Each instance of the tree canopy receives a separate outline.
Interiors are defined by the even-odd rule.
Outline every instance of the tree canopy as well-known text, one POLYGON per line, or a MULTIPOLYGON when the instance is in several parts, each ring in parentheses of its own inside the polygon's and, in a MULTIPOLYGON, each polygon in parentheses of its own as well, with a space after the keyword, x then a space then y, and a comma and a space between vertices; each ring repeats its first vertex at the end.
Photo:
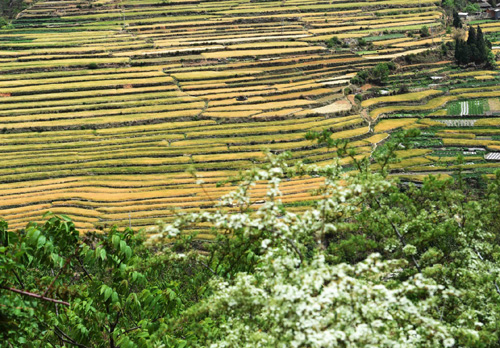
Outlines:
POLYGON ((495 66, 495 59, 491 50, 491 44, 485 37, 480 27, 478 25, 477 30, 472 26, 469 28, 467 41, 456 39, 455 44, 455 59, 458 64, 463 65, 471 63, 487 65, 491 67, 495 66))

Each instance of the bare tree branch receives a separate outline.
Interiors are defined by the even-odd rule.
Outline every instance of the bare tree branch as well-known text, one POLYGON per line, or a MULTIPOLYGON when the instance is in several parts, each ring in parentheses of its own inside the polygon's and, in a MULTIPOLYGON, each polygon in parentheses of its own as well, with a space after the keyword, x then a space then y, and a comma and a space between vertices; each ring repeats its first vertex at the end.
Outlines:
POLYGON ((75 341, 61 330, 59 327, 55 326, 55 328, 54 332, 63 342, 78 346, 78 347, 87 348, 91 348, 87 346, 79 343, 78 343, 75 341))
POLYGON ((0 289, 2 289, 21 294, 22 295, 26 296, 40 299, 46 301, 58 304, 67 305, 65 306, 70 306, 70 303, 63 301, 46 297, 41 295, 21 290, 13 288, 2 286, 0 286, 0 289))
POLYGON ((206 264, 203 262, 199 260, 198 259, 198 263, 199 263, 207 269, 214 275, 217 276, 217 273, 211 268, 206 264))

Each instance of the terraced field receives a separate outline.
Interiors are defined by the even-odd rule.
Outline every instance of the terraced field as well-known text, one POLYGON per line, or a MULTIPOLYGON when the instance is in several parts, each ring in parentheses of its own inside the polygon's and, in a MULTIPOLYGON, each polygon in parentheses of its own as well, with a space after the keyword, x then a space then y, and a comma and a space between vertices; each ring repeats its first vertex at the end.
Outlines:
MULTIPOLYGON (((498 71, 466 71, 452 67, 446 61, 430 67, 423 65, 412 66, 411 80, 406 80, 405 86, 413 92, 369 99, 361 103, 367 108, 374 127, 375 133, 388 132, 417 127, 422 129, 422 135, 414 141, 411 159, 404 159, 395 167, 397 174, 405 178, 421 180, 423 175, 419 177, 419 173, 426 174, 432 173, 447 176, 461 165, 467 176, 477 177, 483 174, 490 175, 500 167, 500 162, 495 154, 500 148, 500 75, 498 71), (457 155, 463 155, 463 163, 457 162, 457 155), (478 78, 478 76, 487 76, 488 78, 478 78)), ((389 85, 395 91, 401 84, 401 80, 411 75, 403 72, 391 76, 389 85)))
MULTIPOLYGON (((451 136, 456 128, 445 126, 447 113, 446 105, 480 97, 483 105, 500 97, 500 91, 490 79, 480 79, 473 85, 446 91, 437 87, 419 88, 417 77, 412 80, 410 94, 371 99, 359 104, 345 89, 356 72, 399 56, 432 49, 449 40, 441 23, 443 15, 433 0, 328 1, 296 0, 273 1, 135 0, 40 0, 19 15, 12 29, 0 31, 0 211, 13 227, 23 227, 25 222, 38 219, 47 210, 70 214, 83 231, 116 224, 143 227, 155 225, 157 220, 169 221, 179 209, 185 211, 211 207, 231 186, 216 187, 214 183, 264 160, 264 148, 276 152, 292 149, 294 158, 309 163, 325 163, 332 158, 332 154, 303 138, 308 130, 332 129, 337 138, 351 139, 359 155, 367 155, 394 130, 415 125, 431 129, 437 142, 451 143, 465 140, 451 136), (202 189, 186 170, 194 166, 205 183, 202 189), (345 45, 329 49, 324 43, 333 36, 345 41, 345 45), (431 28, 431 38, 421 38, 418 32, 423 25, 431 28), (362 49, 356 43, 362 37, 371 47, 362 49), (424 120, 414 113, 430 114, 424 120)), ((309 192, 320 183, 314 177, 285 183, 283 203, 295 206, 312 199, 309 192)), ((422 172, 434 170, 436 150, 403 154, 400 167, 422 172)), ((468 143, 485 134, 469 132, 468 143)), ((494 33, 496 27, 486 24, 484 30, 494 33)), ((498 118, 481 118, 486 125, 498 118)), ((489 144, 493 149, 500 141, 492 139, 489 144)), ((495 80, 497 73, 483 72, 495 80)), ((404 75, 390 77, 395 83, 404 75)), ((470 79, 466 76, 453 77, 449 79, 470 79)), ((200 237, 211 238, 206 230, 200 237)), ((446 64, 435 69, 448 69, 446 64)))

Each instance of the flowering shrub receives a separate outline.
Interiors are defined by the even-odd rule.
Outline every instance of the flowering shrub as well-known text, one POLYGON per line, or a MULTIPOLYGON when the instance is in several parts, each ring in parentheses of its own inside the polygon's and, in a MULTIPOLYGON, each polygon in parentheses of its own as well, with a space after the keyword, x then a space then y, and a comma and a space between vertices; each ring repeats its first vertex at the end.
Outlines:
MULTIPOLYGON (((210 324, 210 333, 199 334, 195 340, 200 346, 225 347, 418 347, 455 346, 455 336, 470 343, 478 341, 479 335, 472 326, 451 324, 443 321, 436 309, 461 295, 460 291, 437 282, 419 272, 403 276, 418 252, 417 247, 396 240, 392 249, 398 249, 402 257, 384 262, 379 254, 371 254, 363 261, 352 264, 332 264, 327 261, 328 235, 338 233, 340 223, 355 219, 364 205, 395 186, 379 175, 369 172, 347 175, 337 163, 326 167, 287 167, 286 156, 270 157, 270 164, 266 170, 255 170, 248 173, 237 190, 223 198, 218 211, 184 215, 172 225, 163 228, 163 238, 176 238, 183 229, 198 223, 210 222, 218 233, 232 235, 232 246, 242 242, 257 255, 253 267, 249 267, 247 272, 228 274, 217 268, 212 271, 220 276, 212 279, 213 294, 185 314, 191 322, 217 322, 219 327, 215 334, 210 324), (301 214, 289 212, 281 205, 279 184, 283 178, 298 175, 321 175, 326 179, 319 191, 323 197, 314 207, 301 214), (250 188, 264 180, 269 183, 265 203, 257 209, 251 209, 250 188), (231 210, 224 211, 224 206, 231 206, 231 210)), ((219 251, 212 249, 211 260, 216 259, 219 251)))
POLYGON ((201 307, 212 317, 224 314, 226 320, 221 326, 221 340, 211 343, 211 347, 331 347, 335 346, 358 347, 453 347, 455 342, 448 326, 428 314, 431 307, 435 304, 437 296, 457 296, 454 291, 444 291, 442 287, 419 275, 393 288, 387 287, 381 279, 403 265, 384 261, 374 254, 363 262, 353 265, 342 264, 334 266, 328 265, 321 255, 298 267, 300 260, 281 250, 267 249, 262 265, 254 275, 239 274, 234 281, 217 282, 217 292, 201 307), (411 300, 418 295, 419 300, 411 300))

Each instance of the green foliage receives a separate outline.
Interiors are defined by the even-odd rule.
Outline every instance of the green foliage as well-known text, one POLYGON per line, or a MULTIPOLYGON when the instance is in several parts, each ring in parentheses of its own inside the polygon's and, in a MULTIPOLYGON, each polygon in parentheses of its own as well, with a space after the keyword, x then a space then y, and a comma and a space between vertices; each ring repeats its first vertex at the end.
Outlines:
POLYGON ((468 5, 473 4, 473 1, 465 0, 442 0, 442 2, 441 6, 446 10, 464 10, 468 5))
POLYGON ((334 48, 342 44, 341 40, 336 36, 334 36, 325 42, 328 48, 334 48))
POLYGON ((422 26, 422 28, 420 30, 421 37, 429 37, 430 35, 429 28, 426 26, 422 26))
POLYGON ((355 77, 351 79, 351 83, 359 85, 369 82, 371 83, 382 84, 386 82, 388 78, 390 72, 396 69, 395 63, 391 62, 387 63, 379 63, 374 67, 370 69, 359 71, 355 77))
POLYGON ((478 4, 476 3, 470 3, 465 7, 465 11, 469 13, 475 13, 480 11, 480 8, 478 4))
MULTIPOLYGON (((391 182, 384 172, 380 175, 370 172, 370 161, 361 162, 358 173, 345 174, 338 165, 323 167, 289 167, 283 157, 271 159, 275 165, 261 171, 252 171, 244 176, 240 188, 221 202, 221 206, 229 205, 239 212, 234 214, 203 212, 181 217, 173 226, 164 228, 165 238, 178 236, 182 226, 207 223, 228 233, 236 233, 240 241, 247 240, 248 245, 259 245, 253 270, 213 279, 214 292, 185 313, 175 328, 191 335, 193 346, 226 346, 253 347, 259 342, 265 346, 327 347, 332 343, 356 347, 373 346, 393 346, 404 341, 405 331, 392 331, 389 327, 397 320, 400 329, 415 319, 419 322, 414 324, 423 336, 408 347, 445 346, 494 347, 499 337, 494 324, 498 321, 500 295, 497 291, 499 218, 500 173, 481 196, 466 188, 461 171, 457 172, 457 179, 444 181, 430 176, 421 187, 391 182), (306 212, 290 213, 279 204, 279 181, 292 176, 305 174, 325 177, 325 185, 315 193, 323 195, 306 212), (266 203, 256 210, 248 209, 251 193, 246 189, 263 180, 269 183, 266 203), (371 291, 379 288, 387 299, 394 298, 384 291, 397 289, 398 296, 407 294, 413 307, 405 308, 408 298, 400 297, 393 306, 392 319, 387 321, 379 317, 388 304, 371 291), (361 332, 367 317, 369 322, 378 321, 377 328, 366 335, 357 336, 354 332, 361 332), (392 268, 383 262, 374 267, 374 253, 401 266, 392 268), (415 278, 426 284, 422 289, 433 289, 433 296, 412 288, 415 278), (302 321, 310 323, 314 330, 301 326, 302 321), (363 320, 357 313, 370 313, 363 320), (414 314, 408 317, 404 314, 408 309, 414 314), (329 336, 328 343, 321 340, 329 336)), ((397 151, 417 134, 402 132, 374 157, 382 163, 395 163, 397 151)), ((328 131, 309 134, 308 138, 328 143, 328 131)), ((340 144, 336 143, 338 155, 346 154, 340 144)))
POLYGON ((1 346, 60 347, 66 344, 83 347, 148 347, 172 341, 169 336, 163 334, 165 327, 164 321, 182 308, 182 302, 178 295, 178 284, 170 282, 166 275, 166 269, 158 260, 154 260, 155 267, 151 267, 150 251, 144 248, 144 237, 140 234, 134 234, 131 230, 119 231, 114 228, 104 235, 80 235, 69 218, 62 216, 51 216, 45 224, 30 223, 24 231, 8 231, 6 222, 0 224, 0 309, 2 320, 0 326, 1 346))

